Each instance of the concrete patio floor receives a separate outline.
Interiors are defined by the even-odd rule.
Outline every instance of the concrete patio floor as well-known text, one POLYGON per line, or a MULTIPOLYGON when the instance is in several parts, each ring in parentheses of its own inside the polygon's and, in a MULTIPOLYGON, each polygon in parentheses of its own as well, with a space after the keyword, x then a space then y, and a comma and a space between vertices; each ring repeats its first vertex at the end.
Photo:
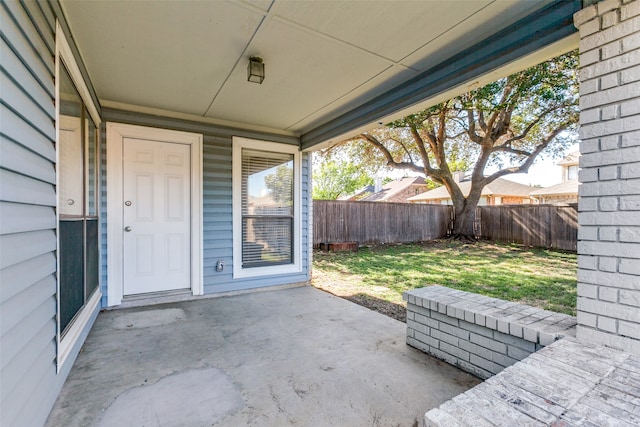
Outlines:
POLYGON ((421 426, 424 413, 479 383, 478 379, 405 345, 405 324, 310 287, 289 289, 101 312, 50 415, 47 426, 290 426, 421 426))

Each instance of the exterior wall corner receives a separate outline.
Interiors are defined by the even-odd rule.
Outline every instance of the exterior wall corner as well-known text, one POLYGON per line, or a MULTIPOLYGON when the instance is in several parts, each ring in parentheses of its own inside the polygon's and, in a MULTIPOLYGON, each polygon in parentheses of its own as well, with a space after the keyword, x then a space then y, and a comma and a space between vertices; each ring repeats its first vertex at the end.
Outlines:
POLYGON ((574 20, 580 34, 580 73, 581 141, 580 205, 578 219, 581 229, 578 244, 578 323, 577 334, 578 338, 640 354, 640 267, 640 201, 640 0, 605 0, 575 13, 574 20))

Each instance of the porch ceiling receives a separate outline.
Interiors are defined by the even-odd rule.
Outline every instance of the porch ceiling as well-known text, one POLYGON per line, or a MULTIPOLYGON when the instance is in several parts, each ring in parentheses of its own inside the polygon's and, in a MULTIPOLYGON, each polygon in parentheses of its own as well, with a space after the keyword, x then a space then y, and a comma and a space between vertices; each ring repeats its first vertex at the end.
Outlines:
POLYGON ((383 1, 341 1, 309 2, 280 0, 230 1, 179 1, 159 2, 60 0, 70 27, 102 105, 123 107, 127 109, 154 109, 286 134, 303 135, 389 90, 550 3, 550 1, 487 0, 383 1), (262 56, 266 65, 266 77, 262 85, 246 82, 246 68, 249 56, 262 56))

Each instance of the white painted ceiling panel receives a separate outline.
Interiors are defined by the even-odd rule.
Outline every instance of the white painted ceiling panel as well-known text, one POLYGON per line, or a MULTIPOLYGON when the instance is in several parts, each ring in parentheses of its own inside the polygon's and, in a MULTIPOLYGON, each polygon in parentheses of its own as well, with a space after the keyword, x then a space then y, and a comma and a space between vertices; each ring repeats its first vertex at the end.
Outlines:
POLYGON ((321 33, 326 34, 369 51, 398 62, 428 42, 491 3, 490 0, 423 1, 399 1, 377 0, 375 1, 334 1, 320 2, 292 1, 276 3, 276 13, 280 16, 298 23, 321 33))
POLYGON ((264 11, 268 11, 273 3, 275 1, 273 0, 239 0, 239 3, 242 3, 248 5, 252 7, 255 7, 264 11))
POLYGON ((494 34, 497 29, 505 28, 534 11, 540 9, 551 2, 551 0, 499 0, 493 2, 487 7, 480 9, 468 18, 432 40, 426 45, 404 59, 402 64, 422 70, 428 69, 434 65, 451 57, 452 53, 470 46, 494 34))
POLYGON ((306 115, 321 109, 339 97, 372 78, 391 66, 389 62, 381 58, 332 39, 322 37, 274 17, 256 36, 252 42, 251 53, 264 57, 266 78, 261 85, 247 83, 246 62, 239 63, 231 77, 215 100, 207 116, 214 118, 224 115, 230 120, 244 122, 250 118, 258 125, 288 128, 306 115), (237 108, 233 111, 228 111, 228 105, 241 102, 241 108, 237 108))
POLYGON ((312 129, 316 123, 321 123, 335 118, 348 111, 361 105, 371 97, 371 92, 388 90, 419 74, 414 70, 398 65, 386 69, 386 70, 365 83, 340 97, 324 108, 320 109, 299 121, 291 125, 289 129, 303 129, 303 132, 312 129))
POLYGON ((199 115, 203 115, 210 104, 214 93, 223 85, 230 71, 262 20, 263 16, 246 8, 227 2, 66 1, 65 9, 80 50, 86 63, 99 98, 114 101, 199 115))

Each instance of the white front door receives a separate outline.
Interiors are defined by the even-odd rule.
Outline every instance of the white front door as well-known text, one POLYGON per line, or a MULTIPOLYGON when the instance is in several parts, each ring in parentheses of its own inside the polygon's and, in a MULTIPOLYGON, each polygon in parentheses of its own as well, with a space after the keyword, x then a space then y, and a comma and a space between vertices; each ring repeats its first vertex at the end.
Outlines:
POLYGON ((191 288, 192 226, 191 201, 191 145, 187 144, 124 137, 122 141, 123 196, 121 202, 123 223, 122 236, 123 252, 123 295, 130 295, 191 288))

